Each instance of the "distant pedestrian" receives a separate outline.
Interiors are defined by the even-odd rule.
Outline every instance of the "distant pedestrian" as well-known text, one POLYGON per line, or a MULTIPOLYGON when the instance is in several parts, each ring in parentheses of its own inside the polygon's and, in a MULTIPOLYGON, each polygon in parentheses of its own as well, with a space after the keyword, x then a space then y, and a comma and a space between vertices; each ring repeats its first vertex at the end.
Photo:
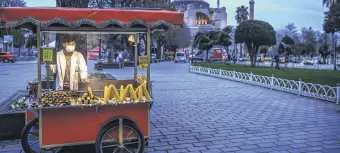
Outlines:
POLYGON ((280 58, 280 57, 278 53, 275 53, 274 58, 276 64, 275 69, 276 71, 276 69, 280 70, 279 64, 280 58))
POLYGON ((125 61, 124 56, 124 52, 122 51, 121 50, 118 54, 119 65, 119 69, 123 69, 124 67, 124 59, 125 61))
POLYGON ((114 58, 115 62, 117 62, 118 54, 118 52, 115 52, 114 54, 114 58))

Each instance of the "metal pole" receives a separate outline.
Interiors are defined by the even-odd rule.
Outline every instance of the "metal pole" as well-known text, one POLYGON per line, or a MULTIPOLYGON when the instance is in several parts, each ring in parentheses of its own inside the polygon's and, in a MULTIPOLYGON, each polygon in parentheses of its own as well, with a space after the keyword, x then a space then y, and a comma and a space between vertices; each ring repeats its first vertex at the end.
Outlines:
MULTIPOLYGON (((13 51, 14 45, 14 39, 12 39, 12 44, 11 42, 12 46, 12 54, 14 50, 13 51)), ((20 55, 19 54, 19 56, 20 56, 20 55)))
POLYGON ((151 85, 150 72, 151 70, 150 65, 150 61, 151 47, 151 43, 150 45, 151 41, 150 36, 151 36, 150 32, 150 28, 148 28, 147 35, 147 61, 148 65, 147 72, 147 85, 149 93, 151 90, 151 85))
POLYGON ((99 58, 100 64, 102 59, 101 54, 101 36, 99 39, 99 58))
POLYGON ((41 75, 41 33, 40 24, 38 24, 37 27, 37 44, 38 60, 37 64, 38 74, 38 91, 37 93, 38 103, 42 102, 41 101, 41 92, 42 88, 41 75))
POLYGON ((138 35, 139 34, 135 34, 134 45, 135 48, 134 57, 135 55, 134 60, 134 78, 136 81, 137 77, 137 68, 138 64, 137 66, 138 58, 138 50, 137 46, 138 42, 137 43, 138 37, 137 39, 138 35))

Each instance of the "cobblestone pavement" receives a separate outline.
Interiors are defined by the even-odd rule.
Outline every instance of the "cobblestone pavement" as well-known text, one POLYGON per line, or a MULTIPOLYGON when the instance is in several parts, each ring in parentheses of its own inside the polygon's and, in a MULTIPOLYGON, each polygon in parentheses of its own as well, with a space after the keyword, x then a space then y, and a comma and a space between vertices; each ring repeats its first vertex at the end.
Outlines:
MULTIPOLYGON (((196 153, 245 152, 249 153, 256 152, 270 152, 311 153, 315 152, 334 153, 340 153, 340 113, 336 113, 337 105, 330 103, 263 88, 235 82, 189 73, 189 69, 187 64, 162 63, 152 65, 152 80, 155 81, 153 91, 155 103, 152 109, 151 118, 152 125, 151 130, 151 138, 149 143, 150 147, 146 148, 145 152, 152 153, 168 153, 191 152, 196 153)), ((21 151, 20 145, 17 140, 0 142, 0 153, 15 153, 21 151)), ((86 150, 79 147, 72 148, 66 152, 84 152, 94 153, 93 146, 87 146, 86 150)), ((128 71, 132 73, 132 69, 124 69, 126 70, 116 71, 114 76, 123 74, 123 72, 128 71)))

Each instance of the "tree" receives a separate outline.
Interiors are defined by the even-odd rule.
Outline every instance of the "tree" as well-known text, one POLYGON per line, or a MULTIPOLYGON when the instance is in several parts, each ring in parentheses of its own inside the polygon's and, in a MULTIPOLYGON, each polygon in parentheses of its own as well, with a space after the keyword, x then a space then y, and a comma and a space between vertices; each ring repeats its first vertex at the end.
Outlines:
POLYGON ((199 44, 198 47, 201 50, 206 50, 206 60, 208 60, 210 48, 211 49, 216 43, 218 35, 218 32, 214 31, 210 31, 202 35, 200 35, 200 36, 198 44, 199 44))
POLYGON ((324 6, 329 7, 330 7, 335 4, 339 4, 340 2, 340 0, 323 0, 322 2, 324 6))
POLYGON ((285 45, 284 48, 284 49, 283 53, 287 56, 291 55, 292 53, 292 51, 294 47, 295 43, 293 39, 287 35, 283 38, 282 38, 280 46, 281 48, 281 45, 285 45))
POLYGON ((317 44, 317 40, 316 33, 311 27, 307 28, 303 27, 302 30, 302 42, 306 44, 308 49, 307 51, 306 49, 305 55, 307 55, 311 57, 316 53, 317 44))
POLYGON ((322 58, 323 58, 323 61, 325 64, 326 60, 326 59, 331 53, 329 49, 329 46, 327 44, 323 44, 323 45, 319 47, 319 51, 318 51, 322 58))
MULTIPOLYGON (((236 20, 238 24, 239 24, 247 20, 248 20, 249 14, 248 9, 249 8, 244 6, 244 5, 242 5, 236 8, 236 10, 235 20, 236 20)), ((240 44, 240 55, 242 58, 243 45, 244 44, 240 44)))
POLYGON ((184 23, 183 28, 177 29, 174 34, 174 37, 171 37, 171 44, 176 45, 181 48, 184 48, 189 46, 191 38, 190 30, 188 26, 185 24, 184 23))
POLYGON ((300 60, 300 56, 303 55, 307 52, 308 46, 304 43, 297 43, 295 46, 295 48, 293 52, 292 52, 295 57, 298 57, 298 60, 300 60))
POLYGON ((0 7, 26 7, 26 2, 23 0, 1 0, 0 3, 0 7))
POLYGON ((248 49, 248 52, 250 56, 251 60, 251 66, 255 68, 256 57, 257 59, 258 48, 263 45, 271 46, 276 44, 276 33, 273 27, 268 23, 263 21, 255 20, 248 20, 243 22, 238 25, 235 34, 235 41, 238 43, 245 43, 248 49))
POLYGON ((295 43, 296 42, 299 42, 299 34, 297 29, 294 23, 289 23, 284 27, 289 31, 285 34, 287 35, 293 39, 295 43))
POLYGON ((198 32, 195 37, 194 39, 193 48, 197 48, 200 50, 206 50, 207 54, 206 60, 207 58, 208 60, 208 55, 211 48, 215 45, 219 45, 227 47, 231 45, 232 44, 230 34, 232 30, 232 28, 233 27, 229 26, 220 31, 216 31, 202 32, 198 32))
POLYGON ((259 48, 259 52, 261 55, 262 53, 264 58, 267 57, 267 54, 269 50, 269 47, 267 46, 260 46, 259 48))
POLYGON ((88 8, 89 4, 89 0, 56 0, 56 6, 59 7, 63 7, 78 8, 88 8))
POLYGON ((128 8, 126 7, 141 8, 157 8, 169 10, 176 10, 175 5, 174 6, 171 2, 171 0, 121 0, 120 3, 116 3, 116 0, 90 0, 89 2, 89 6, 95 8, 110 8, 121 7, 128 8))
MULTIPOLYGON (((325 16, 323 25, 323 29, 326 33, 330 33, 332 34, 333 46, 333 58, 331 59, 334 59, 336 55, 335 50, 336 47, 335 42, 335 33, 340 31, 340 4, 335 4, 337 5, 331 5, 331 6, 328 12, 325 12, 325 16)), ((337 67, 336 64, 336 60, 333 61, 334 65, 334 69, 335 71, 337 67)))
POLYGON ((231 35, 232 29, 234 27, 230 26, 226 26, 228 27, 225 27, 222 31, 218 32, 218 36, 216 40, 216 44, 214 45, 220 45, 228 48, 232 43, 231 39, 232 39, 230 35, 231 35))
POLYGON ((12 30, 8 33, 10 33, 10 35, 12 35, 14 40, 12 41, 14 42, 13 45, 15 47, 19 49, 18 55, 20 56, 21 54, 21 47, 23 47, 25 40, 24 33, 22 31, 18 30, 12 30))

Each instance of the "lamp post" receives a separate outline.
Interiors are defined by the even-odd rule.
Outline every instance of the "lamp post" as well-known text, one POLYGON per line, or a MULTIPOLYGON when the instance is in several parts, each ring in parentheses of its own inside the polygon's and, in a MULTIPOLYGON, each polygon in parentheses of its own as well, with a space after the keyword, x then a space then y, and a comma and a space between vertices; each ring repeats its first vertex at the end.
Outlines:
POLYGON ((99 42, 99 54, 98 52, 99 56, 98 54, 99 58, 97 65, 97 70, 103 70, 102 60, 101 51, 101 43, 102 39, 100 35, 99 42))

